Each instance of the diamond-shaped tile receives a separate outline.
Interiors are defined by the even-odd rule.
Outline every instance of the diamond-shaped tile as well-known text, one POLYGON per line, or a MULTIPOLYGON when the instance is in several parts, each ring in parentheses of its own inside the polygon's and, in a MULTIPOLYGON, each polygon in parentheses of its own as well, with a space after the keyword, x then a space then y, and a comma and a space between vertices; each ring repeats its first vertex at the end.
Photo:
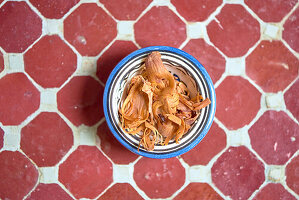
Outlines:
POLYGON ((267 171, 269 172, 265 175, 267 175, 267 179, 272 182, 279 182, 283 181, 285 177, 284 166, 278 165, 268 165, 266 171, 267 171))
POLYGON ((245 74, 245 59, 243 58, 229 58, 227 59, 226 60, 226 72, 228 75, 237 76, 241 76, 245 74))
POLYGON ((12 71, 19 72, 24 70, 24 62, 23 55, 21 54, 9 54, 8 57, 8 61, 9 63, 8 68, 12 71))
POLYGON ((185 180, 185 171, 177 158, 163 159, 150 159, 144 157, 137 162, 134 167, 134 179, 138 187, 145 192, 148 197, 153 198, 167 198, 171 196, 175 192, 184 184, 185 180))
POLYGON ((269 199, 274 200, 296 200, 296 198, 292 195, 280 184, 269 183, 261 189, 260 190, 255 196, 253 199, 254 200, 265 200, 269 199))
POLYGON ((47 18, 53 19, 57 19, 63 17, 73 6, 77 4, 80 0, 54 0, 56 1, 50 0, 30 0, 31 4, 37 8, 41 13, 41 14, 47 18))
POLYGON ((77 60, 76 54, 61 40, 59 36, 55 35, 51 36, 45 36, 38 41, 32 48, 27 51, 24 57, 25 69, 32 78, 39 84, 44 88, 53 87, 60 87, 74 72, 76 70, 77 60))
POLYGON ((257 1, 255 0, 245 0, 245 4, 247 4, 249 8, 253 10, 263 21, 268 22, 280 22, 283 18, 286 14, 287 15, 296 4, 298 0, 274 0, 276 1, 270 0, 257 1))
POLYGON ((103 195, 102 194, 98 200, 105 200, 118 199, 137 200, 141 200, 143 199, 131 185, 127 183, 118 183, 109 188, 103 195))
POLYGON ((283 28, 283 34, 282 36, 285 41, 296 51, 299 52, 298 26, 299 26, 299 7, 297 7, 297 9, 292 13, 284 24, 283 28))
POLYGON ((42 22, 40 18, 32 10, 27 4, 27 3, 23 1, 19 2, 15 1, 9 1, 2 6, 0 10, 0 46, 7 52, 11 52, 20 53, 26 50, 28 46, 32 44, 42 33, 42 22))
POLYGON ((284 95, 285 103, 288 110, 290 110, 290 111, 299 122, 299 100, 298 102, 299 96, 299 80, 297 80, 286 92, 284 95))
POLYGON ((112 183, 112 165, 108 159, 94 146, 79 146, 67 159, 67 160, 60 165, 59 170, 59 181, 77 198, 95 198, 112 183))
POLYGON ((298 73, 299 65, 299 61, 284 45, 281 41, 262 41, 255 49, 246 59, 246 74, 266 92, 277 92, 283 90, 297 77, 298 73))
POLYGON ((135 154, 131 152, 118 142, 116 138, 113 136, 108 127, 106 122, 104 122, 98 127, 97 134, 100 139, 101 145, 100 143, 101 148, 106 155, 108 155, 111 160, 116 164, 128 164, 132 162, 138 158, 138 155, 135 154))
POLYGON ((132 21, 118 21, 117 25, 118 35, 118 39, 127 40, 133 40, 134 36, 134 23, 136 22, 132 21))
POLYGON ((7 75, 0 79, 0 92, 1 96, 0 101, 0 122, 5 125, 18 125, 30 115, 38 109, 40 101, 40 94, 38 90, 34 86, 23 73, 13 73, 7 75))
POLYGON ((214 164, 211 170, 213 183, 223 192, 223 194, 227 195, 233 199, 243 200, 244 199, 248 199, 254 191, 258 189, 265 179, 264 170, 264 166, 261 161, 258 160, 253 153, 248 150, 244 145, 239 147, 231 147, 225 152, 220 156, 214 164))
POLYGON ((194 21, 192 22, 198 21, 202 21, 206 20, 209 16, 209 15, 215 11, 217 7, 221 5, 222 1, 223 0, 206 1, 208 0, 191 0, 187 1, 177 0, 171 0, 171 2, 176 8, 179 13, 188 21, 194 21))
POLYGON ((35 189, 26 199, 27 200, 67 200, 71 200, 74 198, 72 198, 57 184, 46 184, 40 183, 35 189))
POLYGON ((52 166, 58 163, 62 157, 66 154, 73 144, 73 138, 72 131, 65 122, 61 119, 57 113, 43 112, 36 117, 27 125, 21 130, 21 148, 24 152, 30 158, 40 167, 48 166, 52 166))
POLYGON ((239 57, 244 55, 248 50, 251 47, 259 40, 260 36, 260 26, 257 20, 252 17, 246 10, 243 6, 235 4, 227 4, 222 8, 221 12, 217 15, 213 21, 208 24, 207 28, 207 32, 212 43, 222 51, 226 55, 229 57, 239 57))
POLYGON ((264 34, 269 37, 274 39, 277 38, 278 38, 279 28, 279 26, 278 25, 266 24, 265 31, 264 29, 264 34))
POLYGON ((117 31, 116 22, 101 8, 97 4, 91 3, 87 3, 81 5, 67 17, 64 21, 64 36, 66 40, 70 43, 79 51, 82 56, 95 56, 99 54, 117 35, 117 31))
POLYGON ((57 98, 58 108, 74 125, 78 126, 82 124, 89 126, 91 126, 98 122, 103 116, 102 96, 104 89, 96 80, 89 76, 74 76, 57 94, 57 98))
POLYGON ((214 122, 211 127, 208 134, 205 137, 200 143, 191 150, 181 156, 184 160, 186 162, 191 166, 194 165, 207 165, 212 158, 222 150, 226 147, 226 136, 224 131, 214 122), (209 147, 213 146, 213 148, 209 147))
POLYGON ((158 7, 154 7, 149 10, 146 14, 142 16, 134 26, 136 42, 142 47, 158 45, 163 45, 168 46, 179 47, 182 42, 186 39, 186 24, 173 12, 169 8, 165 6, 158 7))
POLYGON ((137 0, 129 0, 131 1, 123 0, 100 0, 100 2, 104 4, 105 8, 107 8, 114 17, 119 20, 136 20, 137 18, 141 13, 152 1, 153 0, 141 0, 143 1, 137 0))
POLYGON ((278 165, 282 165, 298 150, 299 144, 299 126, 292 120, 288 116, 285 112, 281 111, 280 112, 274 111, 268 111, 263 114, 253 126, 249 129, 249 133, 253 149, 264 159, 267 164, 278 165))
POLYGON ((34 165, 22 154, 19 152, 6 151, 2 151, 0 154, 0 199, 21 199, 31 191, 35 185, 38 180, 38 172, 34 165))
POLYGON ((58 180, 58 168, 55 166, 51 166, 53 167, 39 167, 39 170, 41 174, 39 183, 56 183, 58 180))
POLYGON ((240 128, 250 123, 252 119, 256 116, 257 113, 260 108, 260 103, 261 95, 259 91, 246 80, 238 76, 229 76, 216 88, 217 102, 217 107, 216 116, 227 128, 232 130, 240 128))
POLYGON ((124 41, 116 40, 104 53, 104 54, 100 56, 97 62, 97 75, 100 80, 104 83, 106 82, 111 72, 117 64, 120 61, 126 56, 132 52, 138 49, 138 48, 133 42, 129 41, 124 41))
POLYGON ((299 168, 299 156, 295 156, 291 161, 286 167, 286 182, 289 187, 295 192, 299 195, 299 172, 298 174, 299 168))
POLYGON ((3 128, 5 132, 3 140, 3 149, 10 151, 18 151, 16 150, 20 149, 20 137, 21 139, 19 127, 13 126, 5 126, 7 127, 3 127, 3 128), (8 133, 10 134, 5 134, 8 133))
POLYGON ((282 93, 269 93, 271 94, 267 94, 265 98, 266 102, 267 109, 268 108, 283 108, 283 97, 282 93))
POLYGON ((174 200, 191 199, 195 199, 193 200, 199 199, 197 200, 206 199, 217 200, 221 200, 223 199, 209 184, 205 183, 190 183, 187 187, 182 190, 174 199, 174 200))

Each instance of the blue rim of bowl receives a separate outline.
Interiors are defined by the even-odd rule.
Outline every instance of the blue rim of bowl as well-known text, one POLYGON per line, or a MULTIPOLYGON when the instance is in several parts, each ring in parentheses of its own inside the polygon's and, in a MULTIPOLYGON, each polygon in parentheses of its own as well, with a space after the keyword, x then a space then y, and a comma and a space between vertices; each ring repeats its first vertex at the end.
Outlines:
POLYGON ((110 74, 108 79, 106 83, 103 98, 103 106, 105 118, 108 126, 110 130, 116 139, 124 146, 129 150, 134 153, 145 157, 159 159, 169 158, 178 156, 183 154, 189 151, 193 148, 205 137, 209 130, 213 122, 214 117, 216 108, 216 96, 215 91, 212 80, 206 70, 199 61, 189 54, 179 49, 173 47, 165 46, 150 46, 134 51, 124 58, 118 63, 110 74), (138 55, 145 53, 151 52, 154 51, 166 51, 174 53, 186 58, 188 60, 198 68, 204 77, 206 81, 210 94, 211 102, 207 122, 201 133, 194 141, 182 149, 177 151, 168 153, 160 154, 155 154, 149 153, 145 151, 138 151, 138 149, 128 144, 117 132, 113 126, 111 122, 109 117, 107 104, 108 98, 109 89, 117 72, 130 60, 138 55))

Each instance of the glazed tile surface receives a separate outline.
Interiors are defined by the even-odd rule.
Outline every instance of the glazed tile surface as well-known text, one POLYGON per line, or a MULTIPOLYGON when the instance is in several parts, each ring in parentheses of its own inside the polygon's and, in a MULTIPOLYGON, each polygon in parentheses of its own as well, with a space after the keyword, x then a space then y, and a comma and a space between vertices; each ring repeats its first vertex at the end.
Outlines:
POLYGON ((252 0, 146 0, 142 1, 134 0, 24 0, 20 1, 0 0, 0 199, 57 200, 82 199, 107 200, 116 199, 145 200, 156 199, 231 199, 236 200, 283 199, 288 200, 299 199, 299 77, 299 0, 256 1, 252 0), (215 120, 209 132, 200 144, 187 153, 175 158, 158 160, 141 157, 132 153, 120 144, 111 133, 104 118, 102 101, 105 82, 116 64, 128 54, 140 48, 155 45, 165 45, 179 48, 191 54, 202 63, 210 75, 215 86, 217 101, 215 120))

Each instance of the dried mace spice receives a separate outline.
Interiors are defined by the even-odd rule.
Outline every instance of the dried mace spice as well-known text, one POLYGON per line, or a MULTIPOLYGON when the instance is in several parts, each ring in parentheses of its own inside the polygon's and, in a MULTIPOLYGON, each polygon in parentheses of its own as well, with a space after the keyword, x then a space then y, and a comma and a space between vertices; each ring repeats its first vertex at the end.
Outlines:
POLYGON ((120 106, 119 112, 122 128, 127 134, 139 134, 142 136, 138 147, 142 146, 145 150, 150 151, 154 150, 155 145, 167 145, 172 138, 178 143, 183 135, 189 130, 191 126, 196 120, 200 114, 200 110, 209 105, 211 102, 208 98, 204 100, 198 92, 197 96, 191 99, 189 91, 185 84, 167 70, 162 62, 160 52, 153 52, 145 59, 145 70, 139 75, 134 76, 131 80, 128 92, 124 101, 120 106))

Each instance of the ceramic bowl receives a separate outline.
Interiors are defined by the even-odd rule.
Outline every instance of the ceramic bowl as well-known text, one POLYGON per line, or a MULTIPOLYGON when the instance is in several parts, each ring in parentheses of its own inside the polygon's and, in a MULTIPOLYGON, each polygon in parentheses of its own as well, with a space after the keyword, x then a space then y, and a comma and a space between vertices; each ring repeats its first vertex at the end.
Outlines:
POLYGON ((176 48, 165 46, 152 46, 137 50, 127 56, 119 62, 111 73, 106 83, 103 100, 103 104, 106 121, 112 133, 119 142, 129 150, 139 155, 152 158, 168 158, 178 156, 189 151, 199 143, 204 138, 211 126, 215 114, 216 102, 215 90, 211 79, 204 67, 191 55, 183 51, 176 48), (145 58, 153 51, 159 51, 164 64, 168 70, 186 84, 190 92, 191 97, 195 96, 198 90, 202 94, 203 98, 208 98, 211 100, 211 104, 202 110, 198 118, 186 134, 183 136, 178 144, 174 141, 170 141, 167 146, 156 145, 154 151, 147 151, 141 146, 138 152, 138 147, 140 139, 140 135, 131 135, 124 132, 121 127, 118 110, 124 99, 123 93, 126 92, 130 81, 133 76, 139 73, 141 68, 144 64, 145 58))

